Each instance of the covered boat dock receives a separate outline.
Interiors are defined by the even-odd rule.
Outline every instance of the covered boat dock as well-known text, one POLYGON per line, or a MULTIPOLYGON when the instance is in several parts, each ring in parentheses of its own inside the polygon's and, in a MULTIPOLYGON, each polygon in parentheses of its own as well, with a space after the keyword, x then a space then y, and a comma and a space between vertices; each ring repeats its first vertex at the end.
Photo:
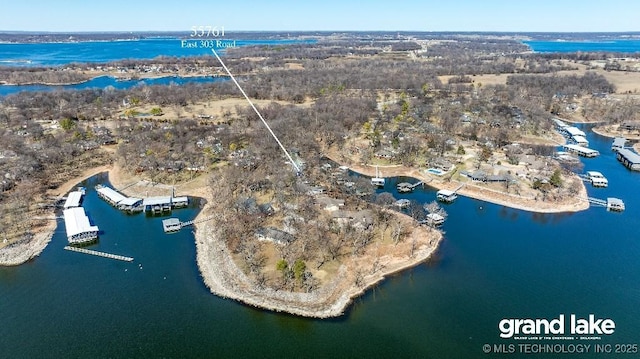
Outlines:
POLYGON ((74 207, 63 210, 63 213, 68 242, 74 244, 80 244, 92 242, 98 238, 99 227, 90 224, 89 219, 82 207, 74 207))

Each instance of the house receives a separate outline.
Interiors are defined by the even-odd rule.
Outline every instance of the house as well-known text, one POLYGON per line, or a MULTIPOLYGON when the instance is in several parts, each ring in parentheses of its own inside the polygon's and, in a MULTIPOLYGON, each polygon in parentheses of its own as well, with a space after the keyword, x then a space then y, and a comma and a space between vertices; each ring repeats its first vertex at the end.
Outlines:
POLYGON ((344 207, 345 203, 345 201, 341 199, 336 199, 325 196, 318 196, 316 199, 316 203, 324 210, 330 212, 338 211, 341 207, 344 207))
POLYGON ((287 232, 271 227, 261 227, 254 233, 258 240, 263 241, 269 241, 281 245, 286 245, 294 241, 295 237, 291 234, 287 232))
POLYGON ((373 212, 369 210, 353 211, 348 211, 338 210, 331 213, 333 221, 342 226, 350 224, 355 228, 359 230, 366 230, 370 228, 374 222, 373 217, 373 212))

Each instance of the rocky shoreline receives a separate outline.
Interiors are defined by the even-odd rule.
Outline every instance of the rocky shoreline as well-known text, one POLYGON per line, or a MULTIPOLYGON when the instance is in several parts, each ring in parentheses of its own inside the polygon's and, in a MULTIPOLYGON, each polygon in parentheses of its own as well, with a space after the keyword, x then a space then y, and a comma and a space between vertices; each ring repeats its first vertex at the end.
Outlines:
POLYGON ((9 245, 0 249, 0 266, 16 266, 25 263, 38 256, 46 247, 51 240, 52 237, 57 226, 57 221, 52 219, 30 239, 17 242, 9 245))
MULTIPOLYGON (((438 231, 424 227, 416 227, 411 235, 420 237, 421 242, 411 257, 400 258, 388 256, 381 257, 382 269, 364 276, 358 284, 353 274, 360 264, 357 259, 348 259, 341 267, 333 280, 312 293, 304 293, 281 291, 270 288, 258 289, 237 265, 215 229, 216 225, 210 222, 202 222, 196 225, 196 239, 197 263, 205 284, 214 295, 238 301, 258 308, 301 316, 321 319, 342 316, 354 299, 358 297, 390 275, 413 267, 428 260, 437 249, 443 235, 438 231)), ((208 204, 198 216, 204 218, 209 206, 208 204)))

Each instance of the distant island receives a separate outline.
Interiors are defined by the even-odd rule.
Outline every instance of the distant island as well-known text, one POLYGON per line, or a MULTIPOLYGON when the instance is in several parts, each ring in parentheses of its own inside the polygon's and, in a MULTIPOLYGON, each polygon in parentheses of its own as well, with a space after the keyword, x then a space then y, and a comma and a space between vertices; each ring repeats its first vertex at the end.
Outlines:
MULTIPOLYGON (((0 265, 16 265, 38 256, 55 230, 55 203, 82 179, 107 170, 113 185, 130 195, 142 194, 155 184, 173 184, 180 193, 206 198, 195 232, 198 265, 204 281, 213 293, 261 308, 317 318, 340 316, 353 299, 386 277, 429 260, 445 236, 435 225, 428 225, 429 213, 448 214, 438 203, 397 205, 398 191, 377 192, 369 177, 410 177, 413 182, 513 208, 542 213, 576 212, 589 208, 580 160, 558 156, 557 149, 568 141, 556 131, 553 118, 572 123, 598 123, 598 132, 639 139, 637 131, 620 125, 638 119, 639 54, 583 53, 534 53, 521 40, 546 34, 459 33, 304 33, 294 34, 246 33, 261 38, 314 38, 312 42, 237 47, 224 53, 225 64, 241 79, 242 86, 302 170, 297 174, 232 81, 77 90, 15 93, 0 98, 0 209, 0 265)), ((100 76, 147 78, 162 76, 226 76, 214 56, 186 56, 139 60, 133 59, 104 64, 76 63, 52 67, 0 66, 5 84, 59 84, 85 81, 100 76)), ((0 34, 0 41, 38 44, 62 38, 68 34, 19 34, 0 34)), ((79 41, 138 39, 159 34, 113 34, 72 34, 79 41)))

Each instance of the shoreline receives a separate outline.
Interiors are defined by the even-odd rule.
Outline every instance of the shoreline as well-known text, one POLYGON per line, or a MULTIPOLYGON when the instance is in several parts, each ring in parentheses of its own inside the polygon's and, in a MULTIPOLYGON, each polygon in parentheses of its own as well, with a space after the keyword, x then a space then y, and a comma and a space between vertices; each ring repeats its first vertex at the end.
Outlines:
POLYGON ((640 140, 640 134, 632 135, 634 134, 624 133, 617 133, 602 127, 595 127, 591 129, 595 133, 604 137, 610 138, 613 139, 617 137, 623 137, 627 139, 628 140, 635 141, 640 140))
MULTIPOLYGON (((383 261, 384 269, 370 273, 362 278, 362 284, 357 285, 353 275, 354 268, 359 268, 359 262, 364 262, 363 258, 355 259, 349 258, 346 263, 342 263, 335 278, 314 292, 308 293, 280 291, 269 288, 258 289, 236 264, 226 246, 217 234, 211 222, 203 222, 195 224, 196 260, 203 282, 212 294, 222 298, 231 299, 256 308, 311 318, 324 319, 342 316, 355 299, 388 277, 416 266, 428 260, 438 248, 443 238, 442 232, 422 226, 415 226, 410 236, 402 241, 405 246, 418 236, 422 236, 422 243, 415 251, 411 259, 385 256, 379 257, 383 261)), ((206 217, 205 213, 213 208, 209 197, 207 203, 195 219, 206 217)), ((399 215, 404 220, 408 220, 399 215)))
MULTIPOLYGON (((582 181, 580 181, 581 185, 580 192, 575 198, 579 200, 568 203, 555 203, 539 201, 534 198, 521 196, 494 190, 489 188, 482 187, 472 183, 455 181, 446 181, 423 174, 420 170, 400 165, 395 165, 388 167, 377 166, 384 173, 384 177, 411 177, 423 181, 424 185, 430 186, 438 190, 446 189, 449 190, 454 190, 461 185, 464 185, 457 193, 478 200, 515 209, 538 213, 554 213, 577 212, 588 209, 590 205, 587 199, 587 191, 582 181)), ((349 166, 349 169, 362 175, 369 176, 375 176, 375 166, 371 165, 365 166, 356 164, 349 166)), ((340 162, 328 157, 333 161, 340 164, 340 162)))
MULTIPOLYGON (((33 238, 26 242, 20 242, 9 245, 0 249, 0 266, 15 266, 23 264, 33 259, 41 254, 51 240, 57 228, 58 222, 55 218, 55 214, 50 214, 51 218, 46 217, 43 219, 47 221, 45 226, 35 228, 33 238)), ((101 173, 110 171, 110 166, 105 165, 85 170, 82 174, 72 179, 67 181, 55 189, 47 191, 47 194, 56 197, 61 197, 73 189, 79 183, 86 179, 101 173)))
POLYGON ((153 80, 165 78, 192 78, 199 77, 206 78, 210 77, 214 78, 221 77, 228 77, 222 74, 214 76, 203 74, 181 74, 177 73, 171 74, 145 74, 148 76, 138 76, 141 74, 136 74, 136 76, 119 76, 109 73, 103 74, 92 76, 83 81, 55 83, 43 82, 34 82, 16 83, 0 82, 0 86, 52 86, 50 87, 59 86, 71 86, 84 84, 101 77, 108 77, 113 79, 116 81, 132 81, 153 80))

